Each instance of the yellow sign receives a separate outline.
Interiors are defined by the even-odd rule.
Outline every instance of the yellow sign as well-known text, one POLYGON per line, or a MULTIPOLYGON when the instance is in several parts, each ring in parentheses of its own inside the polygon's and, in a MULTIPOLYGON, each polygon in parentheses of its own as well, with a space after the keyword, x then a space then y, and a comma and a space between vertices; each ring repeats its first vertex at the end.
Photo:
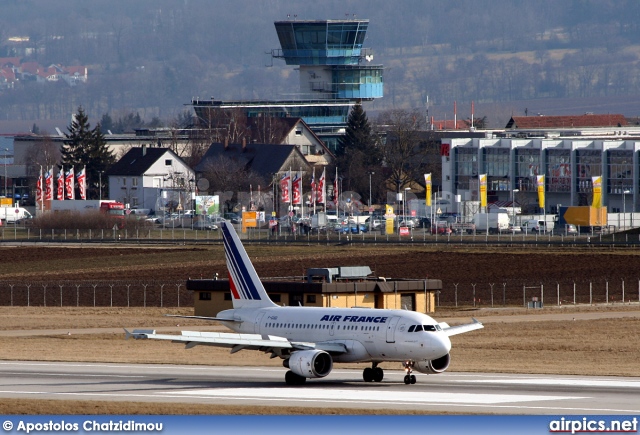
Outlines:
POLYGON ((429 174, 424 174, 425 180, 426 200, 426 206, 431 206, 432 183, 431 177, 431 173, 427 173, 429 174))
POLYGON ((388 234, 393 234, 394 230, 394 219, 392 218, 387 218, 385 221, 385 233, 388 234))
POLYGON ((242 215, 242 232, 245 233, 247 228, 253 228, 257 227, 257 212, 253 211, 254 212, 243 212, 242 215))
POLYGON ((538 175, 537 178, 537 189, 538 195, 539 207, 543 209, 545 208, 545 176, 543 175, 538 175))
POLYGON ((479 177, 480 199, 480 203, 481 207, 486 207, 487 205, 487 174, 480 174, 479 177))
POLYGON ((592 207, 598 208, 602 207, 602 176, 596 176, 592 177, 593 197, 592 203, 592 207))

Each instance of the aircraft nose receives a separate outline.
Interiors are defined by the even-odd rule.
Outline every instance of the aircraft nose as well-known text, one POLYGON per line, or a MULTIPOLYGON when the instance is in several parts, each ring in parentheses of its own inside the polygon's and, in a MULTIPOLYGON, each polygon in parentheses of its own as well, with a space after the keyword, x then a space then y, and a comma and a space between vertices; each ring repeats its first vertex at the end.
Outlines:
POLYGON ((435 346, 434 346, 436 351, 440 351, 442 355, 449 353, 451 349, 451 344, 450 340, 448 336, 444 334, 437 334, 437 338, 435 342, 435 346))

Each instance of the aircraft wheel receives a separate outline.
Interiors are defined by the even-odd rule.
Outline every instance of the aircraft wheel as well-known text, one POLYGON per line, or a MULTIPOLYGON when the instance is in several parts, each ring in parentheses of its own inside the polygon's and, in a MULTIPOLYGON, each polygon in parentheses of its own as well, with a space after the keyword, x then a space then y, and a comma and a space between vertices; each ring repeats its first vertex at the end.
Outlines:
POLYGON ((411 384, 415 384, 416 382, 416 376, 414 375, 410 375, 410 382, 411 384))
POLYGON ((306 382, 306 378, 298 375, 291 371, 287 371, 285 375, 285 381, 287 385, 301 385, 305 383, 306 382))
POLYGON ((377 382, 381 382, 383 380, 384 376, 384 373, 382 368, 376 367, 377 368, 373 369, 373 381, 377 382))
POLYGON ((374 379, 374 369, 368 367, 363 370, 363 378, 365 382, 372 382, 374 379))
POLYGON ((409 375, 405 375, 404 379, 404 383, 408 385, 409 384, 411 383, 411 376, 409 375))

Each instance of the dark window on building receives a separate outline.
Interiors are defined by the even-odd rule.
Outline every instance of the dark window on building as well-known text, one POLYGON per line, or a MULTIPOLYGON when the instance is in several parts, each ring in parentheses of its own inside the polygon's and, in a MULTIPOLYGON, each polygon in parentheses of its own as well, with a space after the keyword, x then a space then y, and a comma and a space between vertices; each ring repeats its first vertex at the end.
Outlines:
POLYGON ((316 295, 307 295, 307 303, 316 303, 316 295))
POLYGON ((231 295, 231 293, 229 292, 225 292, 224 295, 224 300, 226 301, 230 301, 232 300, 231 295))
POLYGON ((199 300, 205 301, 209 301, 212 299, 211 292, 199 292, 199 300))
POLYGON ((270 294, 269 296, 271 300, 275 303, 280 303, 281 301, 281 294, 270 294))
POLYGON ((165 162, 165 166, 171 166, 172 164, 172 159, 166 159, 165 162))

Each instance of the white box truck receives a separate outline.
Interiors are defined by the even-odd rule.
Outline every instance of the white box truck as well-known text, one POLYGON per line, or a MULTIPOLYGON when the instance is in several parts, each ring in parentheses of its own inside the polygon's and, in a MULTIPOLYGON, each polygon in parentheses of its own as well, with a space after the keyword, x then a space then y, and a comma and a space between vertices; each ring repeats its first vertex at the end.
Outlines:
POLYGON ((0 207, 0 221, 8 223, 15 223, 21 221, 25 219, 29 219, 33 217, 27 210, 21 207, 0 207))
POLYGON ((473 220, 476 234, 479 233, 483 233, 496 234, 509 231, 510 223, 509 215, 506 213, 475 213, 473 220))

